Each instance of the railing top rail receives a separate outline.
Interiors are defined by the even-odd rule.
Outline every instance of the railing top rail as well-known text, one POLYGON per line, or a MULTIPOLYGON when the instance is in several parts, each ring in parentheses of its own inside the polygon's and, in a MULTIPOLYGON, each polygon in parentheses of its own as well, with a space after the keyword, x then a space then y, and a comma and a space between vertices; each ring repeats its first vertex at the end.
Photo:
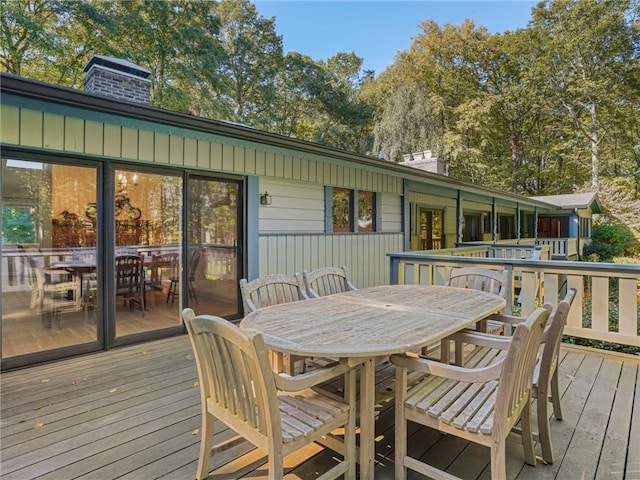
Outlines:
POLYGON ((640 278, 640 266, 636 265, 605 263, 548 260, 531 260, 511 258, 484 258, 456 256, 447 256, 431 254, 423 254, 415 252, 401 252, 397 253, 386 253, 392 259, 421 261, 427 261, 430 263, 445 263, 476 264, 481 263, 487 265, 494 265, 498 266, 511 265, 518 267, 532 267, 538 269, 543 269, 571 271, 583 271, 587 269, 593 272, 612 273, 624 274, 633 277, 640 278))

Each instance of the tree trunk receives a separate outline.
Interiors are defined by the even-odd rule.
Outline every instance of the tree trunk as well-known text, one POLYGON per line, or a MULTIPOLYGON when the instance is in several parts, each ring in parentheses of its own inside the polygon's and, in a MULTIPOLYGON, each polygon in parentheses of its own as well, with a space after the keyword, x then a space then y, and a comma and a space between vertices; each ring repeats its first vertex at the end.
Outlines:
POLYGON ((597 131, 597 115, 595 102, 592 102, 590 107, 591 123, 590 133, 591 151, 591 175, 592 187, 596 193, 599 189, 599 141, 597 131))

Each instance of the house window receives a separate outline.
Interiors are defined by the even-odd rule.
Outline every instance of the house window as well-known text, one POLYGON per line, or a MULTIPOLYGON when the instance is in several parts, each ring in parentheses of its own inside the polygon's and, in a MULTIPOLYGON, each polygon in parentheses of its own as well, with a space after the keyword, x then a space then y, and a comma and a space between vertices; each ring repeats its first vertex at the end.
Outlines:
POLYGON ((358 231, 375 231, 375 218, 376 214, 375 207, 375 196, 374 192, 362 191, 358 191, 358 231))
POLYGON ((333 228, 333 232, 353 232, 353 210, 352 206, 353 198, 353 190, 338 188, 333 188, 332 206, 333 228))

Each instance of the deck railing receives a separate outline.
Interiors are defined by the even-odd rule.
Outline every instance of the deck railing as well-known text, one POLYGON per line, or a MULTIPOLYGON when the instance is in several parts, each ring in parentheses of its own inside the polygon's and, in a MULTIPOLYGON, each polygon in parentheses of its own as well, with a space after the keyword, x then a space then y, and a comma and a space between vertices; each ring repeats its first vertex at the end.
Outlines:
POLYGON ((510 282, 507 291, 507 314, 518 308, 521 316, 526 316, 537 306, 547 301, 556 305, 570 287, 576 288, 577 294, 565 328, 565 334, 590 339, 635 346, 640 346, 639 286, 640 278, 640 267, 632 265, 567 261, 526 260, 515 258, 487 258, 456 255, 446 251, 444 255, 431 251, 427 253, 421 252, 390 253, 390 284, 409 284, 444 285, 452 268, 470 266, 508 271, 510 282))

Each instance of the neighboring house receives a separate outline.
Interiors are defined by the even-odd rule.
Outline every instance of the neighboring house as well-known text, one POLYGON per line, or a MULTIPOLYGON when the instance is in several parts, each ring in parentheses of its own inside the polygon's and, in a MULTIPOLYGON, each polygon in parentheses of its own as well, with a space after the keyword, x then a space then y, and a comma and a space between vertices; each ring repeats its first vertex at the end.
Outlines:
POLYGON ((596 193, 578 193, 561 195, 530 197, 558 207, 556 211, 538 216, 537 236, 539 243, 551 245, 553 258, 582 259, 584 246, 591 243, 593 223, 593 215, 602 213, 602 206, 596 193))
POLYGON ((227 122, 211 120, 148 106, 149 72, 129 62, 96 55, 87 67, 84 92, 2 73, 1 122, 3 231, 2 256, 2 359, 5 368, 184 332, 178 312, 185 306, 232 319, 243 315, 237 280, 270 273, 292 273, 324 266, 346 266, 354 284, 361 287, 390 282, 388 252, 451 247, 462 241, 534 242, 540 218, 575 214, 546 201, 506 193, 375 158, 273 134, 227 122), (114 257, 133 253, 144 258, 144 282, 125 292, 111 280, 119 275, 114 257), (76 311, 61 310, 60 292, 50 287, 61 280, 74 281, 78 287, 64 292, 66 305, 77 306, 76 311), (59 336, 56 327, 69 334, 59 336))

